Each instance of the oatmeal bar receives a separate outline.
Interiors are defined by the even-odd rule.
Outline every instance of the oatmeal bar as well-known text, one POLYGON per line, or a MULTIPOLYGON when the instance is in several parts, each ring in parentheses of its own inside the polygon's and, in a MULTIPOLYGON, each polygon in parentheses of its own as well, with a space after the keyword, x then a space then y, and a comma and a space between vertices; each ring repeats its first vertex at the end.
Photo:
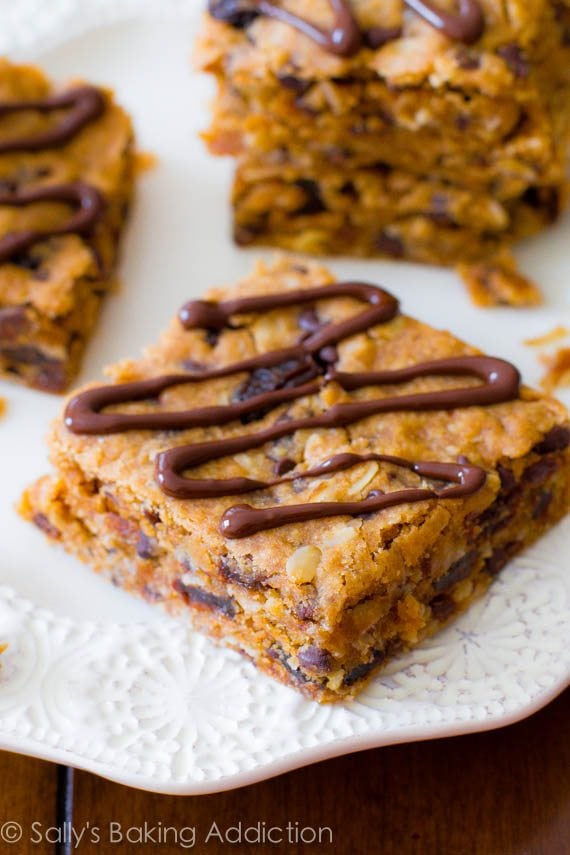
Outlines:
POLYGON ((269 235, 271 243, 288 250, 331 255, 371 256, 375 254, 429 264, 450 263, 467 265, 467 274, 476 275, 476 265, 487 259, 496 264, 501 255, 507 255, 499 266, 503 272, 512 264, 508 277, 509 284, 515 282, 515 294, 522 292, 516 281, 517 271, 503 247, 517 238, 532 234, 554 220, 554 213, 520 199, 491 199, 488 194, 394 169, 352 170, 321 169, 318 181, 304 177, 304 173, 282 166, 266 167, 244 159, 239 163, 233 190, 235 221, 234 238, 239 245, 265 244, 269 235))
POLYGON ((250 657, 259 668, 316 699, 328 701, 354 695, 389 657, 435 631, 483 592, 507 562, 560 519, 568 508, 570 428, 563 405, 521 385, 516 368, 400 313, 398 300, 378 287, 359 282, 337 283, 325 268, 282 259, 268 267, 263 265, 233 289, 213 289, 204 300, 187 303, 159 342, 140 359, 112 367, 110 383, 88 387, 73 398, 51 431, 50 448, 55 471, 32 486, 22 499, 21 512, 51 538, 123 588, 192 618, 194 625, 250 657))
POLYGON ((101 301, 112 285, 119 241, 133 191, 133 130, 129 117, 114 101, 111 92, 81 83, 57 91, 40 70, 0 60, 0 377, 15 378, 35 388, 50 392, 63 392, 78 370, 85 343, 95 324, 101 301))
POLYGON ((236 240, 241 244, 272 244, 305 252, 379 255, 446 264, 483 261, 556 220, 566 201, 566 170, 570 133, 570 0, 438 0, 432 3, 421 0, 281 0, 274 2, 210 0, 197 50, 197 65, 215 76, 218 88, 211 126, 204 136, 212 153, 237 157, 238 167, 234 196, 236 240))

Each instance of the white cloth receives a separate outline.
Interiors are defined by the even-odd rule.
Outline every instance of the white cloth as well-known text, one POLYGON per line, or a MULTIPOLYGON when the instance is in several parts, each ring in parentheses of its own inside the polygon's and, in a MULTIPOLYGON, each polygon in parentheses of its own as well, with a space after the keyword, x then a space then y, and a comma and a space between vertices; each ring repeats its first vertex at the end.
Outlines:
POLYGON ((16 60, 39 58, 42 52, 74 36, 80 35, 93 27, 98 27, 121 20, 178 16, 190 18, 196 16, 205 6, 205 0, 0 0, 0 54, 16 60))

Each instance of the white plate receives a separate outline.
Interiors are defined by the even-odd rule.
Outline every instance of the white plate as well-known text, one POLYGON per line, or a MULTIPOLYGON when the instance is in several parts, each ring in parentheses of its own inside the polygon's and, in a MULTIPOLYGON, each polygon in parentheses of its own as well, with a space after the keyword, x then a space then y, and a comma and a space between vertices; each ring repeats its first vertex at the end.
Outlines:
MULTIPOLYGON (((39 533, 19 520, 12 508, 24 485, 48 469, 43 433, 60 406, 59 400, 4 384, 1 391, 8 401, 8 416, 0 421, 2 476, 0 484, 0 641, 10 642, 0 674, 0 747, 75 765, 127 784, 158 791, 189 794, 213 792, 249 783, 318 760, 364 748, 492 728, 517 720, 539 708, 564 688, 570 675, 570 575, 567 571, 570 525, 568 521, 507 570, 486 597, 444 633, 389 666, 355 702, 341 706, 319 706, 257 673, 249 663, 111 587, 61 552, 48 547, 39 533)), ((20 48, 13 55, 39 61, 59 80, 78 75, 115 86, 120 99, 135 115, 141 146, 159 154, 159 167, 143 179, 126 247, 121 293, 109 299, 81 379, 97 377, 104 364, 135 353, 154 339, 183 300, 199 295, 209 285, 234 280, 250 268, 254 254, 236 250, 230 243, 227 201, 230 164, 208 158, 196 136, 207 121, 208 82, 190 73, 188 60, 201 2, 65 2, 29 0, 0 13, 0 38, 20 48), (138 8, 137 19, 96 26, 108 17, 128 16, 138 8)), ((406 310, 435 325, 446 326, 485 349, 517 362, 532 383, 539 377, 537 358, 521 339, 570 321, 570 295, 566 280, 568 219, 520 252, 526 268, 546 285, 548 306, 532 312, 474 310, 453 273, 380 262, 337 262, 332 265, 339 275, 381 282, 400 297, 406 310)))

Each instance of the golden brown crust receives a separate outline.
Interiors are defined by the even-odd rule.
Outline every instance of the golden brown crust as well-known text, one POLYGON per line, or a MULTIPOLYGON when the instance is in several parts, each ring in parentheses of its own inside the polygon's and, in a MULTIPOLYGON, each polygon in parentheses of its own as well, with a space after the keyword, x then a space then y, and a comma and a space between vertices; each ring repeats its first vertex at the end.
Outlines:
MULTIPOLYGON (((199 625, 247 653, 262 667, 323 700, 355 693, 375 666, 401 646, 412 645, 479 594, 509 557, 537 537, 565 512, 568 503, 567 416, 562 404, 526 388, 510 403, 440 412, 391 413, 363 420, 345 428, 302 431, 259 449, 203 465, 196 477, 213 478, 243 476, 269 481, 279 460, 289 458, 301 472, 338 453, 375 451, 416 460, 457 461, 461 455, 488 471, 487 485, 469 497, 400 505, 373 515, 297 523, 237 540, 224 539, 219 528, 221 515, 236 499, 180 500, 166 497, 153 478, 156 454, 174 445, 253 432, 282 418, 318 413, 350 395, 329 382, 320 393, 283 406, 251 423, 186 430, 175 433, 142 431, 98 437, 71 434, 59 419, 50 435, 51 459, 58 473, 30 488, 23 501, 22 513, 64 546, 124 587, 179 611, 189 605, 199 625), (550 435, 552 448, 540 447, 550 435)), ((177 320, 141 360, 124 362, 111 368, 112 382, 126 382, 183 370, 188 364, 223 365, 298 341, 300 309, 293 308, 239 318, 239 325, 213 339, 202 330, 184 330, 177 320)), ((340 343, 338 369, 351 372, 389 369, 445 357, 477 353, 456 338, 403 315, 340 343)), ((389 492, 419 484, 418 476, 391 465, 366 462, 331 478, 287 483, 252 495, 254 506, 364 498, 373 488, 389 492)), ((333 283, 333 276, 323 267, 281 259, 270 266, 259 264, 253 275, 232 289, 218 288, 207 293, 209 299, 279 292, 333 283)), ((158 402, 125 405, 121 410, 177 409, 228 402, 245 377, 239 376, 169 389, 158 402)), ((319 301, 315 308, 323 323, 352 317, 359 306, 351 297, 319 301)), ((428 377, 401 385, 398 394, 457 386, 457 379, 428 377)), ((394 391, 372 389, 350 394, 365 398, 394 391)))
MULTIPOLYGON (((73 234, 50 238, 34 245, 26 252, 0 265, 0 371, 6 376, 22 380, 47 391, 63 391, 77 370, 85 342, 95 323, 102 298, 112 287, 119 241, 133 193, 134 168, 133 130, 129 116, 115 103, 111 92, 104 90, 105 106, 103 114, 89 123, 67 144, 34 152, 0 153, 0 185, 2 191, 17 192, 80 181, 98 188, 105 200, 105 210, 89 239, 73 234)), ((69 216, 69 207, 56 202, 40 202, 24 207, 0 205, 0 235, 25 230, 47 230, 64 223, 69 216)), ((0 60, 0 102, 43 99, 54 92, 53 86, 38 68, 16 65, 0 60)), ((61 119, 61 114, 27 111, 19 113, 9 113, 0 119, 0 139, 7 140, 41 134, 61 119)))

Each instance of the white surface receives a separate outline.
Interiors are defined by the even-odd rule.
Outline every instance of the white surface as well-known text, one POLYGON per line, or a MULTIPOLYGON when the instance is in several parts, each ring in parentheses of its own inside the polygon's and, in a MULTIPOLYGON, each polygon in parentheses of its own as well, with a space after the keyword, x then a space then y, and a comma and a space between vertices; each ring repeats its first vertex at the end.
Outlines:
MULTIPOLYGON (((0 483, 0 640, 10 643, 0 675, 0 747, 66 762, 135 786, 176 793, 210 792, 245 784, 309 762, 367 747, 495 727, 528 715, 564 688, 570 675, 570 575, 568 571, 569 520, 505 572, 488 596, 446 632, 394 663, 352 704, 324 708, 256 673, 251 665, 112 587, 44 541, 41 535, 19 519, 12 508, 24 486, 48 468, 42 435, 62 404, 57 399, 4 384, 0 391, 8 403, 8 415, 0 421, 3 478, 0 483)), ((124 256, 121 292, 108 300, 81 379, 99 376, 102 365, 136 353, 156 336, 184 300, 198 295, 209 285, 234 280, 249 270, 255 254, 236 250, 229 241, 228 182, 232 164, 208 158, 196 134, 207 122, 208 81, 190 73, 188 60, 201 2, 49 0, 50 13, 26 19, 39 4, 28 0, 0 13, 0 48, 12 45, 14 57, 40 61, 58 80, 78 76, 114 86, 121 101, 134 113, 141 149, 154 151, 161 159, 157 168, 142 179, 124 256), (138 19, 98 28, 103 13, 115 19, 138 8, 138 19), (142 18, 159 8, 161 20, 148 23, 142 18), (63 33, 74 38, 53 48, 63 33)), ((332 262, 337 274, 381 283, 402 299, 404 309, 435 325, 449 328, 472 342, 521 366, 528 382, 536 382, 541 371, 534 351, 522 344, 523 339, 570 321, 568 218, 555 229, 525 246, 520 255, 527 270, 539 278, 548 295, 547 307, 530 312, 475 310, 453 273, 385 262, 332 262)))

